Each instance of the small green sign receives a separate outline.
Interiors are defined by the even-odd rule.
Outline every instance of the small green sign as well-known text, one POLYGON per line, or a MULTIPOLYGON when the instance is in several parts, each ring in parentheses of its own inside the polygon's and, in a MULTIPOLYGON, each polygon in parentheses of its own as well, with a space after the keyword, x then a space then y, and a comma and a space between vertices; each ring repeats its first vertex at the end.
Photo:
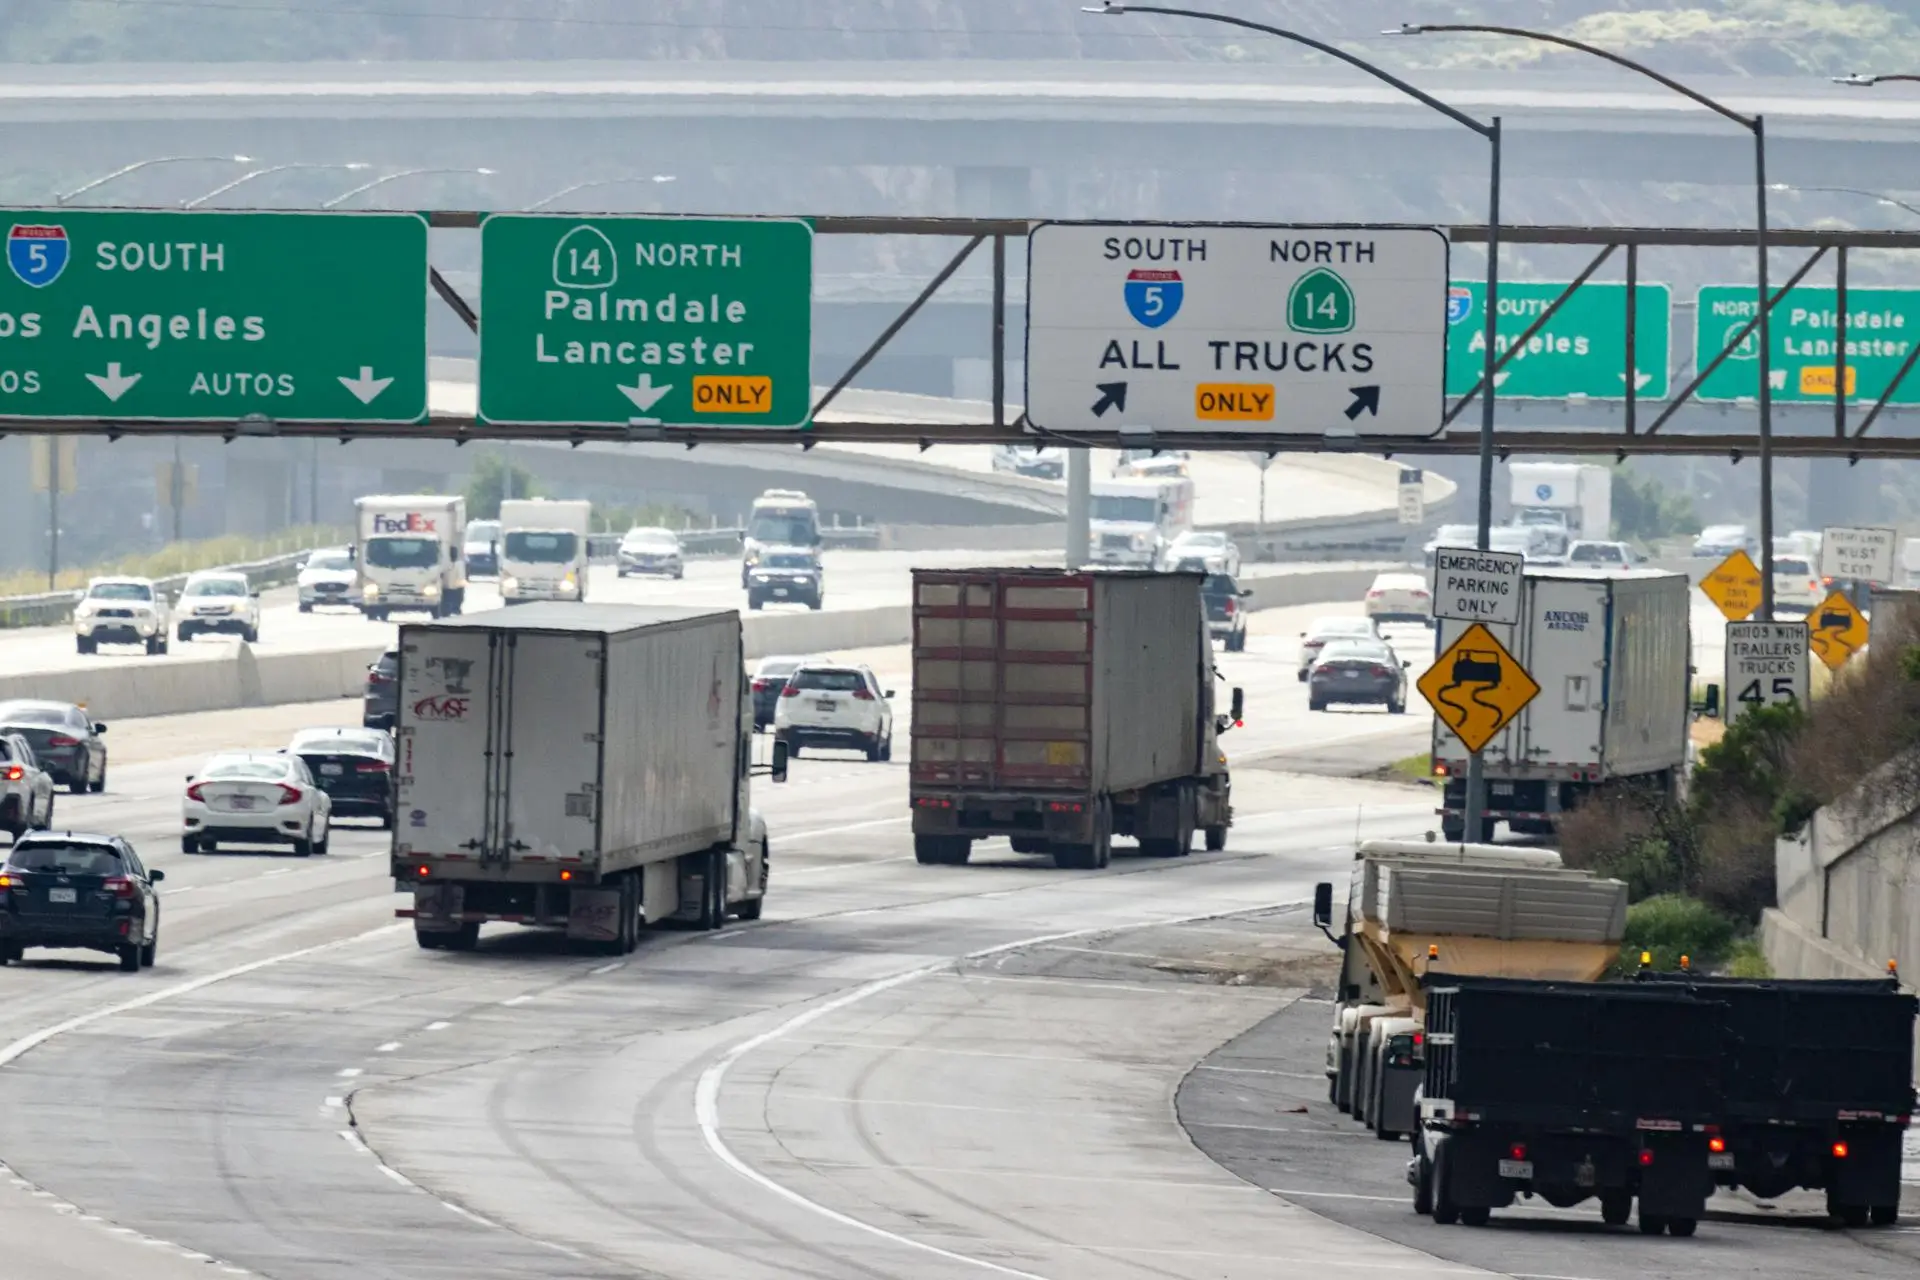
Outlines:
POLYGON ((1355 304, 1351 288, 1339 274, 1325 268, 1319 268, 1300 276, 1290 291, 1288 305, 1288 325, 1294 331, 1312 334, 1337 334, 1351 331, 1355 323, 1355 304))
MULTIPOLYGON (((1626 380, 1626 284, 1586 282, 1497 374, 1499 397, 1555 399, 1624 399, 1626 380)), ((1482 376, 1485 346, 1484 281, 1454 281, 1448 291, 1447 394, 1458 397, 1470 392, 1482 376)), ((1663 400, 1669 393, 1671 290, 1664 284, 1642 284, 1636 286, 1636 396, 1663 400)), ((1500 281, 1496 339, 1502 354, 1566 291, 1570 282, 1507 282, 1500 281)))
POLYGON ((417 422, 427 416, 427 224, 418 214, 89 210, 59 209, 0 212, 6 232, 7 269, 0 272, 0 417, 180 421, 231 420, 258 415, 281 421, 417 422))
MULTIPOLYGON (((1775 306, 1771 320, 1771 375, 1773 399, 1780 402, 1833 403, 1836 382, 1837 290, 1830 287, 1796 287, 1775 306)), ((1920 289, 1854 288, 1847 290, 1846 395, 1849 401, 1875 402, 1880 398, 1920 337, 1920 289)), ((1699 291, 1695 367, 1706 368, 1757 312, 1757 293, 1750 286, 1706 286, 1699 291)), ((1702 385, 1697 394, 1701 400, 1726 401, 1758 398, 1760 360, 1756 328, 1702 385)), ((1910 374, 1889 401, 1896 404, 1920 404, 1920 374, 1910 374)))
POLYGON ((812 226, 805 220, 502 214, 483 221, 478 416, 491 424, 746 426, 793 429, 808 426, 811 410, 812 226))

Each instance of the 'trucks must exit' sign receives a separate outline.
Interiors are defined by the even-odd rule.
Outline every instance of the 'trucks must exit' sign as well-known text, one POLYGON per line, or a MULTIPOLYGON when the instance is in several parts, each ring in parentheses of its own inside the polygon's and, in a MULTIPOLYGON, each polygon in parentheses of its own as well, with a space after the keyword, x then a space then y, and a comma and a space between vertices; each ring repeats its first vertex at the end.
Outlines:
POLYGON ((1029 235, 1026 413, 1036 428, 1065 432, 1144 427, 1155 431, 1266 434, 1427 435, 1439 430, 1445 359, 1446 239, 1436 229, 1185 224, 1046 223, 1029 235))
POLYGON ((64 209, 0 213, 6 240, 6 269, 0 269, 0 417, 180 421, 225 420, 260 415, 284 421, 414 422, 426 417, 427 225, 417 214, 86 210, 64 209))
POLYGON ((511 214, 490 216, 483 222, 478 416, 489 424, 538 424, 805 427, 811 410, 812 227, 799 219, 715 219, 511 214))
MULTIPOLYGON (((1589 282, 1582 285, 1495 376, 1500 397, 1623 399, 1626 393, 1626 284, 1589 282)), ((1671 291, 1663 284, 1638 284, 1635 289, 1634 386, 1636 396, 1662 400, 1668 395, 1671 291)), ((1448 290, 1448 396, 1463 396, 1472 390, 1483 374, 1485 343, 1484 282, 1455 281, 1448 290)), ((1502 355, 1566 290, 1569 283, 1500 281, 1495 354, 1502 355)))

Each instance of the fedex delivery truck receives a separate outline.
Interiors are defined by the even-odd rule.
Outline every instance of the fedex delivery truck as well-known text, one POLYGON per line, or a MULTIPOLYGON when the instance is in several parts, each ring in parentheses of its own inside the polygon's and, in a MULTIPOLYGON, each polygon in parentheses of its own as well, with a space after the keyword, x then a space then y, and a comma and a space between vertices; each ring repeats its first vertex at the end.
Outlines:
POLYGON ((467 580, 464 556, 466 521, 465 498, 445 495, 385 495, 356 499, 356 602, 368 619, 383 620, 395 612, 423 612, 437 618, 458 615, 462 611, 467 580))

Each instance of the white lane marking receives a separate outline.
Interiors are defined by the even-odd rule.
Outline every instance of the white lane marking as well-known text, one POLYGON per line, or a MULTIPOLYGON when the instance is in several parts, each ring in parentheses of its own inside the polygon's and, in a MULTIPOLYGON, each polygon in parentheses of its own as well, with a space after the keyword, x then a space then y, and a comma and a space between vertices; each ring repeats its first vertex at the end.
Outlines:
POLYGON ((382 1053, 390 1053, 398 1050, 403 1042, 391 1041, 382 1044, 376 1047, 375 1052, 382 1053))
POLYGON ((427 1025, 424 1030, 428 1032, 435 1032, 447 1029, 452 1025, 450 1021, 436 1021, 427 1025))
POLYGON ((135 1011, 285 962, 325 952, 396 931, 406 926, 391 924, 345 938, 274 955, 204 975, 73 1017, 18 1038, 0 1048, 0 1067, 5 1067, 50 1040, 114 1016, 135 1011))
POLYGON ((340 1070, 336 1073, 338 1077, 345 1078, 354 1078, 363 1074, 363 1069, 358 1067, 348 1067, 340 1070))
POLYGON ((379 1163, 378 1167, 382 1173, 400 1185, 409 1189, 417 1190, 415 1184, 403 1174, 385 1163, 379 1163))
POLYGON ((1295 1079, 1325 1081, 1325 1072, 1317 1073, 1292 1072, 1267 1069, 1217 1066, 1202 1063, 1196 1066, 1194 1070, 1228 1074, 1246 1074, 1295 1079))
POLYGON ((527 1003, 536 998, 530 994, 513 997, 500 1002, 505 1006, 515 1006, 527 1003))
POLYGON ((776 873, 779 881, 826 873, 865 870, 872 867, 914 861, 910 855, 841 863, 794 869, 782 869, 776 873))
POLYGON ((1350 1200, 1403 1204, 1411 1202, 1409 1196, 1388 1196, 1310 1191, 1281 1188, 1265 1188, 1269 1193, 1286 1197, 1320 1198, 1350 1200))
POLYGON ((371 1154, 370 1150, 353 1129, 338 1130, 338 1136, 349 1145, 352 1149, 361 1154, 371 1154))
POLYGON ((1251 905, 1229 910, 1180 915, 1045 934, 995 946, 870 982, 800 1013, 765 1031, 733 1045, 703 1071, 696 1084, 695 1117, 706 1146, 721 1162, 752 1183, 783 1200, 844 1226, 911 1249, 1020 1280, 1048 1280, 1043 1276, 942 1247, 879 1226, 834 1209, 782 1183, 753 1167, 730 1147, 722 1134, 719 1110, 720 1091, 730 1070, 742 1057, 837 1012, 914 981, 951 969, 955 963, 983 959, 1028 947, 1117 932, 1230 917, 1302 905, 1300 899, 1251 905))
POLYGON ((324 1101, 323 1106, 327 1109, 337 1109, 344 1108, 345 1104, 345 1097, 337 1096, 328 1096, 324 1101))
POLYGON ((769 834, 781 843, 885 826, 901 825, 911 821, 910 815, 858 822, 798 832, 792 832, 781 834, 769 834))
POLYGON ((593 968, 588 972, 592 976, 600 976, 614 971, 623 967, 625 962, 617 961, 593 968))
POLYGON ((1222 1130, 1288 1134, 1311 1134, 1317 1137, 1362 1138, 1371 1139, 1375 1136, 1371 1130, 1342 1128, 1328 1130, 1304 1129, 1290 1127, 1220 1122, 1189 1121, 1183 1121, 1183 1127, 1222 1130))
POLYGON ((942 976, 967 984, 1008 984, 1063 987, 1165 996, 1170 994, 1183 998, 1192 998, 1195 992, 1241 998, 1253 995, 1271 995, 1250 987, 1232 987, 1192 983, 1172 983, 1156 987, 1093 979, 1065 979, 1042 976, 988 975, 973 973, 955 973, 942 976))

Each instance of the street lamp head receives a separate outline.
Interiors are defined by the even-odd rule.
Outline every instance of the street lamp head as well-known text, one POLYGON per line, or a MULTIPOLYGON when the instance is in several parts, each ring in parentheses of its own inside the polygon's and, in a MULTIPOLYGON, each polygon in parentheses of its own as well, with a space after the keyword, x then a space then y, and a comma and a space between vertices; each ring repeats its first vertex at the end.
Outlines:
POLYGON ((1093 14, 1113 15, 1126 13, 1126 5, 1122 3, 1117 3, 1113 0, 1107 0, 1099 7, 1089 5, 1082 7, 1082 12, 1093 14))
MULTIPOLYGON (((372 167, 370 163, 366 162, 347 162, 337 167, 350 171, 360 171, 368 169, 372 167)), ((317 167, 330 168, 335 166, 323 166, 316 166, 317 167)))
POLYGON ((493 176, 496 171, 486 167, 479 167, 471 171, 476 175, 481 176, 493 176))
POLYGON ((1397 28, 1383 29, 1381 34, 1385 36, 1406 36, 1427 34, 1428 29, 1425 24, 1409 23, 1403 23, 1397 28))
POLYGON ((1780 192, 1787 192, 1795 190, 1792 185, 1784 182, 1772 182, 1767 184, 1767 189, 1771 191, 1780 192))
POLYGON ((1870 87, 1878 83, 1880 77, 1859 73, 1853 73, 1845 76, 1836 76, 1831 78, 1833 83, 1855 87, 1870 87))
POLYGON ((236 154, 228 157, 233 163, 242 164, 253 163, 255 158, 245 155, 236 154))

